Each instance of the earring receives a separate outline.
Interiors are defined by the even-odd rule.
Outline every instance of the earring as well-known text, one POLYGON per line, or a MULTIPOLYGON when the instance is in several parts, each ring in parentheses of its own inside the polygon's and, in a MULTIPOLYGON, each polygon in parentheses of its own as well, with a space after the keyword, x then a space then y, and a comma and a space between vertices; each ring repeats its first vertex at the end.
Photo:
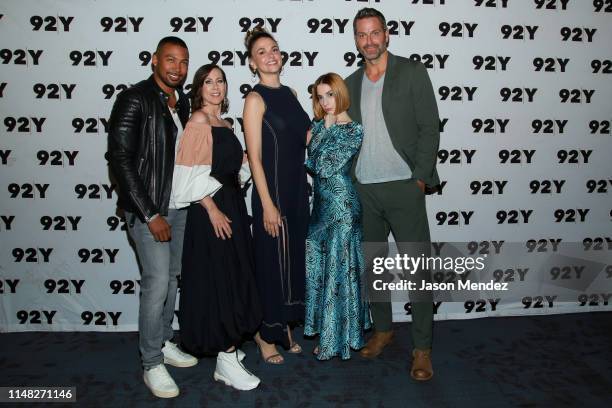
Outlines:
POLYGON ((257 81, 257 69, 253 69, 252 71, 252 75, 251 82, 254 83, 257 81))

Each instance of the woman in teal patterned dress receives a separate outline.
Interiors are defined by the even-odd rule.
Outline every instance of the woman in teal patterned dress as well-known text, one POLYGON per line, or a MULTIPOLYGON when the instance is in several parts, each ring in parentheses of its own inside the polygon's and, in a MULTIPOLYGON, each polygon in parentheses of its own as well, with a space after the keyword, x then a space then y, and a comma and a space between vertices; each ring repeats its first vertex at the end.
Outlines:
POLYGON ((357 193, 352 184, 350 173, 353 158, 360 148, 363 136, 362 125, 351 120, 346 111, 349 105, 348 91, 341 77, 333 72, 319 77, 312 88, 312 96, 315 119, 311 127, 312 135, 309 143, 306 167, 313 178, 314 200, 306 244, 306 309, 304 335, 309 336, 319 335, 319 343, 313 352, 319 360, 327 360, 337 356, 345 360, 350 358, 350 349, 361 349, 364 344, 364 330, 371 327, 368 308, 361 294, 361 276, 364 270, 364 263, 361 248, 362 229, 361 224, 361 207, 357 193))

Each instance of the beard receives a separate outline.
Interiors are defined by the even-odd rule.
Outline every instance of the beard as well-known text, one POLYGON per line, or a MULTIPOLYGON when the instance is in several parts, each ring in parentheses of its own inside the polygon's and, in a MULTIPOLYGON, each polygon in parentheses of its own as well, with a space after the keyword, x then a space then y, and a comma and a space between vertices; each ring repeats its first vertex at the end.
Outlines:
POLYGON ((369 47, 367 52, 365 48, 358 48, 358 50, 365 59, 370 61, 372 60, 376 60, 381 57, 387 49, 388 45, 388 41, 383 44, 378 44, 372 47, 369 47))

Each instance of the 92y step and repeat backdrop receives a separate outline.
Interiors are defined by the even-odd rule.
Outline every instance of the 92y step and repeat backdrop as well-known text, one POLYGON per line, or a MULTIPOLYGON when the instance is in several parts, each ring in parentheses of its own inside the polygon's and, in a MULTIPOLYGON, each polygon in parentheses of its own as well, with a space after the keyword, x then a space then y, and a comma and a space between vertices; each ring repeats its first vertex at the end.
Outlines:
MULTIPOLYGON (((105 158, 107 120, 117 93, 151 74, 150 56, 161 36, 177 35, 188 43, 191 61, 187 85, 200 64, 220 63, 229 78, 230 117, 241 139, 243 98, 253 85, 243 44, 245 31, 262 24, 277 37, 286 60, 282 81, 297 90, 302 106, 311 114, 309 86, 320 74, 331 71, 347 76, 362 62, 353 43, 352 18, 360 7, 374 6, 387 15, 391 52, 422 61, 427 67, 439 102, 441 139, 438 167, 444 189, 427 200, 433 241, 452 243, 453 256, 488 256, 489 266, 478 280, 510 284, 512 291, 468 291, 456 296, 444 294, 436 298, 436 320, 522 314, 612 310, 612 192, 611 127, 612 113, 612 0, 273 0, 195 1, 136 0, 132 1, 4 0, 0 6, 0 241, 0 331, 45 330, 136 330, 139 276, 135 255, 126 238, 125 221, 115 214, 116 186, 111 182, 105 158)), ((467 277, 448 269, 433 273, 436 283, 455 283, 467 277)), ((410 303, 394 302, 394 320, 410 320, 410 303)))

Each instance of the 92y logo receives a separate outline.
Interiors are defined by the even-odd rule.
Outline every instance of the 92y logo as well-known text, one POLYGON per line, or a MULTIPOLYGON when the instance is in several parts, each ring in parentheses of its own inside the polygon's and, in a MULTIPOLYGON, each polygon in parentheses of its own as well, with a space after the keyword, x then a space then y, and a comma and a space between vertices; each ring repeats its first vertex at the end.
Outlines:
POLYGON ((594 89, 562 89, 558 92, 562 103, 584 103, 588 104, 591 103, 591 99, 595 93, 594 89))
POLYGON ((112 193, 116 191, 116 184, 110 184, 110 185, 102 183, 103 184, 79 184, 75 185, 74 191, 77 195, 77 199, 81 199, 85 198, 92 199, 112 199, 112 193))
POLYGON ((106 133, 108 132, 108 119, 104 118, 74 118, 71 122, 73 128, 75 133, 80 133, 84 131, 86 133, 98 133, 102 131, 106 133))
POLYGON ((556 10, 560 9, 561 10, 565 10, 567 9, 567 5, 569 2, 569 0, 534 0, 535 6, 536 4, 536 9, 556 10))
POLYGON ((442 101, 446 100, 455 101, 473 101, 473 98, 478 88, 479 87, 466 87, 454 86, 450 87, 446 86, 442 86, 438 89, 438 93, 441 97, 442 101))
POLYGON ((43 31, 56 32, 61 31, 66 32, 70 32, 70 25, 73 21, 75 17, 69 16, 70 17, 58 16, 44 16, 35 15, 30 17, 30 23, 32 26, 32 31, 38 31, 42 29, 43 31))
POLYGON ((24 310, 20 310, 15 314, 20 324, 26 324, 39 325, 45 323, 50 325, 53 324, 53 320, 57 312, 56 310, 40 310, 30 310, 32 311, 24 310))
POLYGON ((50 184, 45 184, 33 183, 35 184, 25 183, 21 184, 15 183, 10 183, 7 188, 11 198, 38 198, 45 199, 47 190, 50 184))
POLYGON ((540 26, 534 26, 524 25, 526 26, 518 25, 502 25, 500 29, 503 39, 535 40, 535 35, 539 27, 540 26))
POLYGON ((533 149, 521 149, 523 150, 515 149, 511 150, 503 149, 498 152, 498 156, 501 164, 532 164, 532 159, 536 151, 533 149))
POLYGON ((115 263, 116 257, 119 253, 119 249, 95 248, 90 250, 86 248, 82 248, 76 251, 81 263, 88 263, 86 262, 95 263, 115 263))
POLYGON ((13 248, 12 253, 14 258, 14 262, 18 263, 22 261, 28 263, 50 263, 50 256, 53 251, 53 248, 13 248))
POLYGON ((213 20, 213 17, 188 17, 184 18, 178 17, 172 17, 169 22, 173 32, 178 32, 182 30, 184 32, 208 32, 210 24, 213 20))
POLYGON ((306 25, 309 29, 309 33, 313 33, 330 34, 337 33, 344 34, 347 26, 349 19, 328 18, 320 19, 314 18, 310 18, 306 23, 306 25))
POLYGON ((243 17, 239 19, 238 23, 241 28, 241 32, 246 32, 250 29, 257 27, 261 27, 268 26, 270 31, 273 33, 276 33, 279 25, 282 20, 282 18, 257 17, 253 18, 243 17))
POLYGON ((481 119, 477 118, 472 121, 472 127, 474 133, 480 133, 482 130, 482 133, 506 133, 506 128, 510 121, 510 119, 502 119, 494 118, 481 119))
POLYGON ((531 180, 529 184, 530 192, 532 194, 561 194, 563 185, 565 184, 566 180, 531 180))
POLYGON ((43 54, 44 50, 17 49, 13 51, 9 49, 0 49, 0 58, 3 64, 27 65, 25 66, 33 65, 39 65, 40 62, 40 58, 43 54))
POLYGON ((440 69, 444 69, 447 61, 449 57, 449 54, 442 54, 444 55, 436 54, 424 54, 422 55, 414 53, 416 54, 411 54, 409 58, 414 61, 420 62, 424 64, 426 68, 431 69, 439 68, 440 69))
POLYGON ((45 215, 40 218, 40 223, 42 227, 42 230, 65 231, 78 231, 78 225, 82 218, 81 216, 51 216, 45 215))
POLYGON ((532 121, 531 126, 534 134, 542 133, 545 134, 564 134, 564 130, 569 120, 549 119, 536 119, 532 121))
POLYGON ((109 66, 109 61, 113 51, 109 51, 87 50, 82 52, 77 50, 74 50, 69 53, 69 58, 72 62, 72 66, 77 66, 82 63, 83 66, 99 66, 97 65, 105 66, 109 66))
POLYGON ((79 152, 80 151, 66 151, 52 150, 54 151, 39 150, 37 153, 37 158, 40 166, 48 165, 55 166, 74 166, 76 158, 79 152))
POLYGON ((598 30, 595 28, 584 28, 576 27, 572 28, 568 27, 562 27, 560 30, 562 41, 566 41, 581 42, 585 41, 588 42, 592 42, 595 34, 598 30))
POLYGON ((534 97, 538 89, 539 88, 509 88, 505 87, 505 88, 500 89, 500 95, 503 102, 511 101, 512 102, 534 102, 534 97))
POLYGON ((53 83, 49 84, 40 83, 36 83, 33 87, 33 91, 37 99, 45 98, 50 99, 72 99, 72 94, 76 87, 76 84, 57 84, 53 83))
POLYGON ((548 72, 565 72, 566 67, 570 60, 569 58, 551 58, 535 57, 533 61, 534 70, 537 72, 541 71, 548 72))
POLYGON ((459 37, 461 38, 466 37, 473 38, 475 31, 478 26, 478 23, 464 23, 456 22, 452 23, 446 22, 441 22, 439 25, 439 31, 441 32, 441 36, 459 37))
POLYGON ((475 55, 472 60, 475 70, 488 70, 495 71, 499 70, 502 71, 506 71, 507 66, 511 59, 511 57, 493 56, 485 56, 475 55))
POLYGON ((140 26, 144 19, 143 17, 121 17, 102 17, 100 20, 100 24, 103 32, 107 32, 111 31, 118 32, 140 32, 140 26))
POLYGON ((46 293, 69 294, 71 293, 76 294, 81 294, 82 290, 85 280, 65 279, 61 279, 57 280, 53 279, 48 279, 44 281, 43 285, 46 289, 46 293))
POLYGON ((41 133, 43 129, 43 125, 47 119, 43 117, 39 118, 35 117, 26 118, 28 117, 19 117, 17 118, 9 116, 4 119, 4 123, 7 132, 11 132, 15 131, 21 133, 31 133, 32 131, 36 133, 41 133))
POLYGON ((83 322, 83 325, 89 325, 91 324, 99 326, 109 326, 107 325, 118 326, 118 321, 122 313, 123 312, 115 312, 93 311, 85 311, 81 313, 81 318, 83 322))

